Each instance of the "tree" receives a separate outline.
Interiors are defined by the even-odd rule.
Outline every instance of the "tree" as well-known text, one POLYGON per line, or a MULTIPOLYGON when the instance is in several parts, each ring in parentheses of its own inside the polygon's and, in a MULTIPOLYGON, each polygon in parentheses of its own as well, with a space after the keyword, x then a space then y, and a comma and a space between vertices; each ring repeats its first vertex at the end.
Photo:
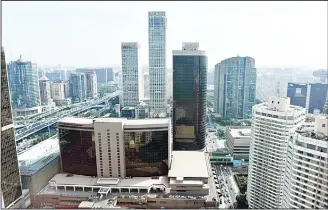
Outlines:
POLYGON ((259 104, 263 102, 262 101, 258 99, 255 99, 255 104, 259 104))
POLYGON ((236 196, 237 206, 238 209, 247 209, 248 207, 247 201, 246 199, 246 195, 244 194, 240 195, 238 195, 236 196))

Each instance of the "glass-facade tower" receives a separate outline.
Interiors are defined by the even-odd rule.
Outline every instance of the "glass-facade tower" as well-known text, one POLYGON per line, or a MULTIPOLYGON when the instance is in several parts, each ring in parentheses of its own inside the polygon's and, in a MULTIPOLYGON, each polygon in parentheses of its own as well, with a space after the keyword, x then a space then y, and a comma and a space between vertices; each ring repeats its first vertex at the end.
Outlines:
POLYGON ((215 74, 215 109, 217 113, 224 117, 239 119, 246 119, 251 118, 252 114, 252 107, 255 103, 256 87, 256 75, 255 60, 250 57, 238 57, 229 58, 222 61, 216 65, 215 74))
POLYGON ((8 85, 8 81, 4 51, 2 46, 1 53, 1 208, 10 208, 14 203, 20 199, 22 195, 22 190, 18 162, 16 148, 15 136, 14 127, 12 116, 10 96, 9 91, 8 85))
POLYGON ((167 21, 165 12, 148 12, 148 30, 149 52, 149 71, 150 105, 150 111, 152 116, 156 116, 162 113, 166 113, 166 58, 166 31, 167 21))
POLYGON ((183 49, 173 51, 173 133, 173 150, 203 150, 205 147, 206 123, 206 100, 207 78, 207 57, 204 51, 198 50, 199 43, 183 43, 183 49))

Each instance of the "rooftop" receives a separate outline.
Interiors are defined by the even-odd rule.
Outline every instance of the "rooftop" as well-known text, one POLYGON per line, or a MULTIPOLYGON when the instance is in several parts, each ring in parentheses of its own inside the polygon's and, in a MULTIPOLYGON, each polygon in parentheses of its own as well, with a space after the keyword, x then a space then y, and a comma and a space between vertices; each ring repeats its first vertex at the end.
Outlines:
POLYGON ((58 121, 60 123, 78 124, 82 125, 93 124, 93 119, 82 118, 72 117, 68 117, 64 118, 58 121))
POLYGON ((251 128, 250 126, 246 126, 244 127, 229 127, 229 129, 230 133, 233 138, 250 138, 251 132, 251 128))
POLYGON ((55 137, 43 141, 29 148, 29 149, 22 153, 18 155, 19 167, 20 165, 20 171, 22 175, 32 175, 41 169, 46 165, 56 158, 60 155, 59 147, 59 143, 57 137, 55 137))
POLYGON ((172 154, 172 161, 168 176, 169 177, 193 177, 197 178, 199 177, 204 178, 208 178, 209 177, 205 155, 205 153, 201 151, 173 151, 172 154))
POLYGON ((225 145, 226 140, 219 140, 215 134, 213 133, 208 133, 208 135, 206 139, 206 151, 210 153, 217 152, 229 153, 225 145))
POLYGON ((96 186, 106 186, 129 187, 149 187, 152 185, 164 185, 168 186, 168 181, 167 177, 158 177, 158 179, 152 179, 152 177, 134 177, 130 179, 107 178, 100 178, 88 176, 79 175, 75 175, 64 173, 59 173, 54 176, 49 182, 54 183, 58 185, 73 185, 96 186))

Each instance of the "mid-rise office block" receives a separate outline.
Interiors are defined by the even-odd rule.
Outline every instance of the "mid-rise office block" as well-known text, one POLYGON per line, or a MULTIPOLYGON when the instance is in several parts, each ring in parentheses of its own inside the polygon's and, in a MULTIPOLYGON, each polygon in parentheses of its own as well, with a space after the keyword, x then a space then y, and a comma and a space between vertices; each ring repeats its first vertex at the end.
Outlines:
POLYGON ((251 137, 251 127, 245 126, 229 126, 231 127, 226 127, 227 139, 226 144, 227 142, 227 148, 231 156, 232 155, 234 159, 235 160, 240 160, 244 159, 245 160, 249 160, 249 153, 251 137))
POLYGON ((83 73, 72 73, 70 76, 69 82, 69 86, 70 96, 72 100, 72 102, 76 103, 83 102, 85 99, 86 101, 86 88, 87 84, 86 79, 86 75, 83 73))
POLYGON ((229 58, 222 61, 215 66, 215 94, 214 109, 217 113, 223 117, 226 117, 238 119, 244 119, 251 118, 252 114, 252 107, 255 103, 256 87, 256 77, 255 60, 250 57, 241 57, 237 57, 229 58))
POLYGON ((99 118, 95 119, 69 118, 65 118, 59 122, 59 135, 61 151, 62 167, 62 172, 83 175, 103 177, 139 177, 160 176, 168 174, 168 167, 170 164, 170 152, 172 147, 171 136, 171 128, 169 119, 157 119, 131 120, 124 118, 99 118))
POLYGON ((134 42, 122 42, 121 44, 122 56, 122 71, 121 88, 120 103, 121 107, 134 107, 138 105, 139 103, 139 64, 138 47, 139 49, 138 43, 134 42))
POLYGON ((286 171, 284 181, 282 208, 293 209, 301 208, 306 209, 328 209, 328 128, 328 116, 326 115, 316 116, 315 123, 304 123, 290 132, 288 143, 286 159, 286 171))
POLYGON ((324 105, 325 105, 328 88, 328 84, 322 83, 288 83, 287 94, 288 97, 290 97, 291 103, 293 105, 301 106, 301 107, 305 108, 307 113, 318 114, 323 112, 324 105))
POLYGON ((298 106, 290 105, 290 98, 283 98, 271 97, 268 102, 256 105, 253 108, 250 149, 247 194, 248 203, 250 208, 280 208, 282 201, 282 190, 285 170, 286 170, 285 164, 286 160, 285 156, 289 139, 289 134, 290 130, 299 125, 305 120, 305 109, 298 106))
POLYGON ((97 78, 97 83, 102 84, 109 83, 107 82, 114 81, 114 76, 113 69, 111 68, 78 68, 77 67, 76 72, 83 73, 89 72, 91 71, 95 71, 97 78))
POLYGON ((12 114, 12 110, 8 84, 8 76, 6 66, 5 56, 3 46, 1 49, 1 193, 1 209, 6 208, 20 208, 20 201, 22 197, 22 189, 18 164, 16 148, 15 133, 12 114))
POLYGON ((207 57, 205 51, 199 50, 198 51, 199 43, 183 43, 182 50, 173 50, 173 116, 174 146, 174 150, 202 150, 205 148, 206 126, 206 100, 207 78, 207 57))
POLYGON ((148 13, 148 32, 149 54, 149 79, 150 101, 150 105, 151 113, 152 117, 162 115, 162 113, 166 113, 166 107, 167 103, 166 98, 166 33, 167 21, 165 12, 161 11, 153 11, 148 13))
POLYGON ((12 105, 14 116, 20 116, 29 115, 41 112, 40 101, 40 97, 38 73, 37 66, 29 61, 26 62, 22 60, 22 57, 16 61, 10 62, 8 65, 8 74, 10 91, 11 95, 12 105))

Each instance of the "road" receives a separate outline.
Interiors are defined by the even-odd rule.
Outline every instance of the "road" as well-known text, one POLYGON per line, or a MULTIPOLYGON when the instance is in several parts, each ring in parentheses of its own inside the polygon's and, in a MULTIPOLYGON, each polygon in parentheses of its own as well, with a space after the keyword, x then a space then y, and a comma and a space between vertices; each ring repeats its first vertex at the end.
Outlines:
POLYGON ((21 129, 16 132, 16 141, 19 141, 36 132, 54 124, 59 120, 63 118, 68 116, 72 116, 80 112, 90 108, 94 106, 95 105, 102 103, 107 100, 115 97, 118 96, 119 92, 117 91, 113 93, 111 93, 100 99, 88 102, 86 102, 82 105, 73 108, 67 112, 60 115, 52 118, 39 121, 36 122, 30 125, 24 129, 24 128, 21 129))

